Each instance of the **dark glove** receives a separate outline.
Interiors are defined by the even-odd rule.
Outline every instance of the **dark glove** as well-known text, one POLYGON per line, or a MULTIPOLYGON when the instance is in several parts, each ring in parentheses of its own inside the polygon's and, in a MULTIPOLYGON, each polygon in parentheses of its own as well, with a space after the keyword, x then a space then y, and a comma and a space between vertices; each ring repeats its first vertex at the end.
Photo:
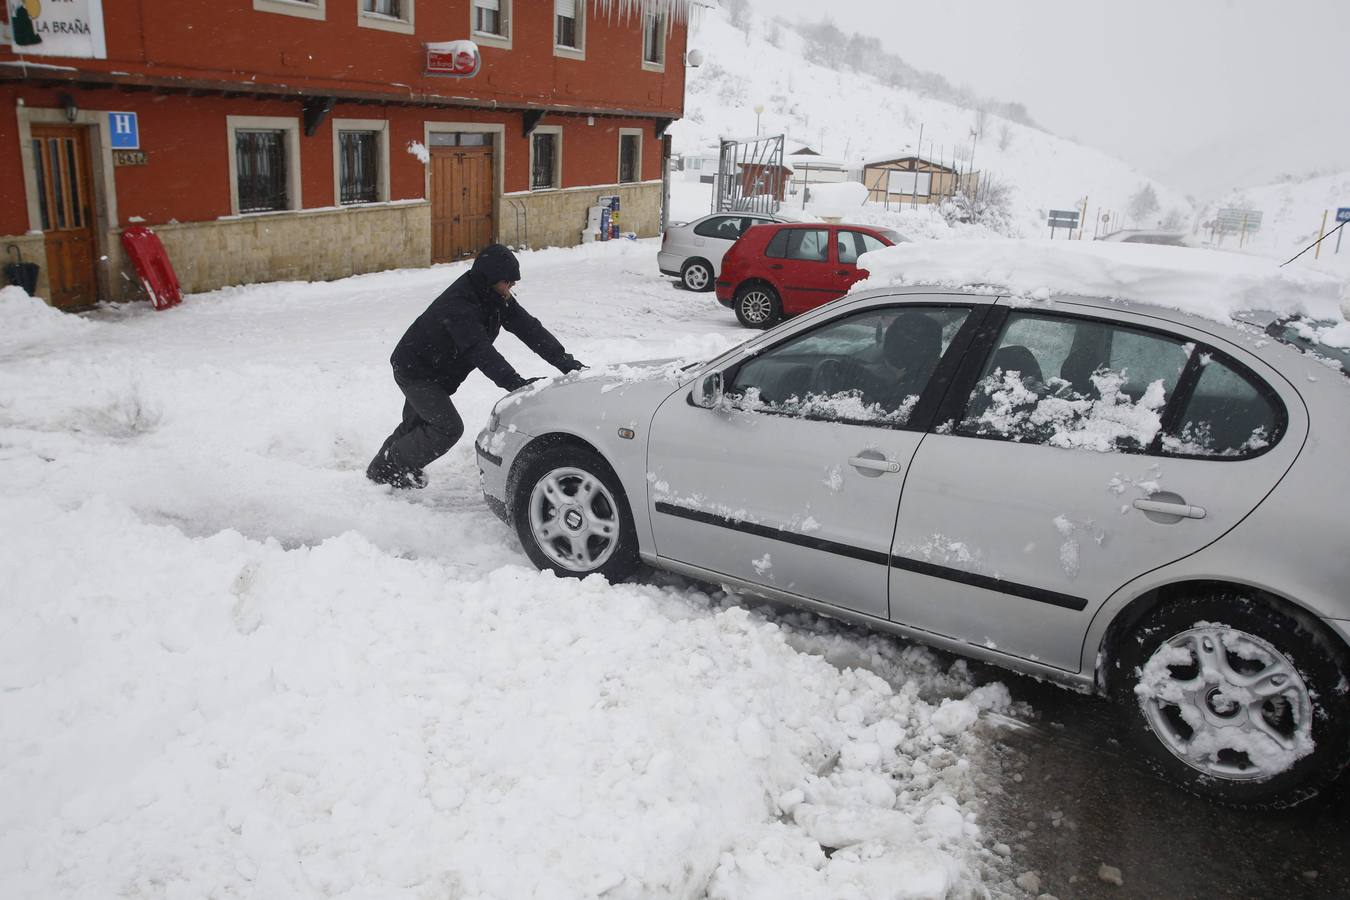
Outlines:
POLYGON ((537 377, 523 378, 517 387, 516 390, 527 386, 545 379, 542 375, 537 377))
POLYGON ((589 368, 574 358, 570 357, 559 367, 564 374, 589 368))

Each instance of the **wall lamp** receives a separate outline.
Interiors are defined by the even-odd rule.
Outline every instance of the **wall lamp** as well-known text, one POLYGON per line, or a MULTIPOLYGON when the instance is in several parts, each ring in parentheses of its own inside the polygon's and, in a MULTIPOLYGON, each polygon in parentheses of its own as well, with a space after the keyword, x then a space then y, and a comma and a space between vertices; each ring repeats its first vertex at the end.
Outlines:
POLYGON ((77 120, 79 113, 79 109, 73 97, 68 93, 62 92, 58 98, 58 102, 63 106, 66 119, 68 122, 73 123, 77 120))

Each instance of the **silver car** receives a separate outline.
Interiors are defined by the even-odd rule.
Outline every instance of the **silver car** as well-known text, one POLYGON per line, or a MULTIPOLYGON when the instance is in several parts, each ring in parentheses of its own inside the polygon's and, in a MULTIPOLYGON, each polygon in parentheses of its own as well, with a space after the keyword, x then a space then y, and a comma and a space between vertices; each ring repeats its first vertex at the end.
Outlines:
POLYGON ((724 253, 753 225, 784 221, 774 216, 752 213, 715 213, 687 223, 674 223, 664 231, 661 249, 658 253, 658 267, 663 275, 678 277, 687 290, 700 292, 713 290, 724 253))
POLYGON ((1129 736, 1161 775, 1222 803, 1255 808, 1293 805, 1312 796, 1342 771, 1350 751, 1350 567, 1343 502, 1350 493, 1350 384, 1334 361, 1296 347, 1307 325, 1229 326, 1146 305, 1082 298, 1035 302, 946 289, 905 288, 860 293, 804 314, 709 362, 575 376, 505 397, 477 439, 482 488, 490 506, 513 525, 530 559, 560 575, 624 578, 641 562, 826 613, 1120 701, 1129 736))

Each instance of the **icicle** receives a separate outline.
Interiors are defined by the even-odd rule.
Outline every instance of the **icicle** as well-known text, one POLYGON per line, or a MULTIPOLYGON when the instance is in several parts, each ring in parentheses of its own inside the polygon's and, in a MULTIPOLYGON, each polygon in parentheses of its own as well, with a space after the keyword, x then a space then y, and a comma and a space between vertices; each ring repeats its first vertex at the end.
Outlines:
POLYGON ((653 13, 666 16, 667 29, 673 21, 686 21, 691 17, 691 8, 695 17, 702 8, 711 5, 711 0, 593 0, 594 8, 612 22, 616 14, 624 20, 633 16, 653 13))

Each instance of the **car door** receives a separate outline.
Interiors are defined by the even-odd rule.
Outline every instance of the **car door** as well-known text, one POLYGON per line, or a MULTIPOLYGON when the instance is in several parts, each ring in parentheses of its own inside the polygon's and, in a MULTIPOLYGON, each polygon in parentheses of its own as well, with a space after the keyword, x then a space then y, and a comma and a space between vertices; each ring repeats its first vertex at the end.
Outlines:
POLYGON ((1138 575, 1194 553, 1242 521, 1286 472, 1306 434, 1306 418, 1292 413, 1251 369, 1204 344, 1208 335, 1176 326, 1160 332, 1153 317, 1064 305, 1056 311, 1002 309, 981 366, 954 386, 935 433, 924 440, 911 465, 897 522, 890 577, 891 613, 895 621, 1069 671, 1079 671, 1083 638, 1094 612, 1120 587, 1138 575))
POLYGON ((829 228, 794 228, 783 229, 766 250, 766 266, 768 276, 778 289, 784 313, 792 315, 810 310, 842 295, 833 263, 829 228))
POLYGON ((873 235, 866 232, 842 228, 836 231, 834 243, 835 274, 840 295, 846 294, 851 287, 868 276, 867 270, 858 269, 857 262, 862 254, 882 249, 889 245, 873 235))
POLYGON ((930 382, 940 383, 939 362, 973 331, 972 308, 984 309, 983 301, 945 307, 936 298, 927 303, 873 304, 806 325, 770 347, 738 358, 722 372, 728 392, 716 409, 693 404, 690 391, 679 391, 659 407, 651 426, 648 463, 649 509, 657 553, 665 559, 883 618, 887 617, 887 562, 904 473, 923 434, 922 416, 932 416, 933 401, 920 405, 930 382))

